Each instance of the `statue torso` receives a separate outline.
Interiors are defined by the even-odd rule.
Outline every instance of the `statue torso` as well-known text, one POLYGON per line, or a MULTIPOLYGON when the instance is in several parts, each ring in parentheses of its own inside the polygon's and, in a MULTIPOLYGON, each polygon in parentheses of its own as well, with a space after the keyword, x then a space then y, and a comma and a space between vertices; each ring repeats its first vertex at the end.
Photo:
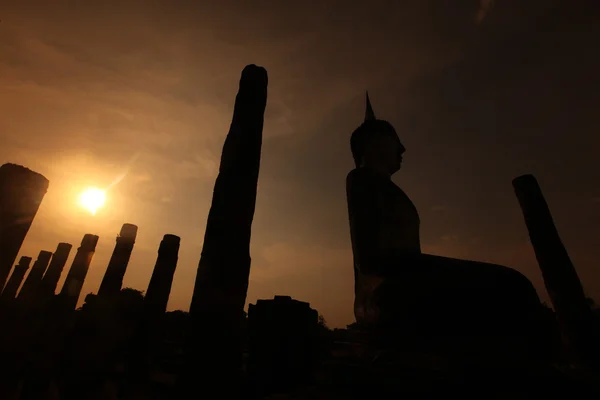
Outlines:
POLYGON ((420 221, 417 209, 405 193, 388 178, 363 168, 359 168, 350 172, 347 179, 347 189, 349 213, 356 268, 364 272, 364 265, 371 264, 378 263, 385 262, 385 259, 391 256, 420 254, 420 248, 419 229, 420 221))
POLYGON ((416 207, 404 191, 390 180, 386 180, 385 182, 381 182, 383 195, 381 207, 383 220, 382 227, 383 238, 385 246, 402 253, 420 253, 420 242, 419 235, 420 219, 416 207))

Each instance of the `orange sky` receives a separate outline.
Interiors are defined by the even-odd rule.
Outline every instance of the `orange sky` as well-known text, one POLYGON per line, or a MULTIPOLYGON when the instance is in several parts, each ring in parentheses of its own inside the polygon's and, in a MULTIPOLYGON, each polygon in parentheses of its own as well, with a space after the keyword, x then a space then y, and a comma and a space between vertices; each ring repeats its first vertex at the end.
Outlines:
POLYGON ((81 297, 97 290, 123 222, 139 225, 138 237, 123 285, 146 290, 162 236, 169 232, 183 238, 168 309, 188 309, 222 144, 228 129, 241 68, 252 62, 269 70, 269 95, 264 132, 263 156, 253 234, 249 302, 283 293, 311 303, 333 327, 352 323, 353 279, 344 187, 345 175, 353 166, 349 148, 349 134, 362 121, 364 90, 369 89, 377 116, 392 121, 408 149, 403 169, 395 179, 416 203, 421 215, 423 250, 435 254, 493 262, 516 267, 532 280, 543 298, 547 298, 511 185, 513 176, 534 172, 542 186, 562 236, 588 293, 600 300, 600 278, 597 268, 600 257, 600 169, 597 164, 600 150, 598 106, 600 102, 599 61, 593 50, 600 26, 593 1, 580 1, 576 10, 569 1, 472 1, 442 2, 426 0, 350 2, 340 1, 279 2, 260 0, 241 7, 233 2, 102 1, 94 2, 5 0, 0 8, 0 162, 20 163, 46 176, 51 184, 20 254, 36 257, 40 249, 53 251, 60 240, 78 246, 85 232, 101 236, 81 297), (87 186, 106 187, 117 181, 108 192, 107 203, 94 217, 77 205, 78 194, 87 186))

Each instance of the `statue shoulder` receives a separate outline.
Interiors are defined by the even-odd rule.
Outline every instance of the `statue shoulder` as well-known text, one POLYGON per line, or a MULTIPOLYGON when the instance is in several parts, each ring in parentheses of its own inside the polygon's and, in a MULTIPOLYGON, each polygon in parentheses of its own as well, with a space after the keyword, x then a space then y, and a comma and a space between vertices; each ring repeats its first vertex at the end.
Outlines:
POLYGON ((346 193, 349 206, 354 207, 354 205, 363 204, 378 204, 384 194, 385 189, 384 188, 373 173, 367 170, 361 168, 357 168, 348 173, 346 181, 346 193))
POLYGON ((362 168, 356 168, 349 172, 347 176, 346 181, 348 185, 353 184, 365 184, 372 181, 373 177, 371 173, 362 168))
POLYGON ((363 168, 356 168, 348 173, 346 180, 346 186, 348 190, 357 191, 372 191, 381 189, 381 181, 371 172, 363 168))

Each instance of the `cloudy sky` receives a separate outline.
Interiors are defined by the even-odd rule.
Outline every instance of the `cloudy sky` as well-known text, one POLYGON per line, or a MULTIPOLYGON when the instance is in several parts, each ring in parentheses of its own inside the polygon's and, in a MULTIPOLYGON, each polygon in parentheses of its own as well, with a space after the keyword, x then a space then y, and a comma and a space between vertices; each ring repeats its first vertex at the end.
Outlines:
POLYGON ((352 322, 353 278, 344 186, 346 173, 353 167, 348 137, 364 116, 364 91, 368 88, 377 115, 393 123, 407 148, 404 168, 394 179, 410 195, 420 211, 423 250, 428 253, 499 263, 517 268, 533 281, 543 299, 547 297, 510 180, 521 174, 535 173, 546 196, 560 232, 589 295, 600 301, 600 171, 599 60, 596 41, 600 34, 598 6, 594 0, 485 0, 254 1, 27 1, 5 0, 0 7, 0 162, 20 163, 46 176, 51 184, 20 254, 34 256, 42 249, 53 251, 60 240, 78 245, 85 232, 101 236, 82 294, 97 291, 122 223, 138 224, 139 234, 123 285, 146 290, 162 236, 169 232, 183 238, 169 308, 188 310, 221 148, 230 123, 240 72, 247 63, 262 65, 269 71, 269 90, 258 198, 253 233, 249 302, 283 293, 311 303, 331 325, 340 327, 352 322), (93 217, 77 204, 79 194, 88 186, 110 187, 106 205, 93 217))

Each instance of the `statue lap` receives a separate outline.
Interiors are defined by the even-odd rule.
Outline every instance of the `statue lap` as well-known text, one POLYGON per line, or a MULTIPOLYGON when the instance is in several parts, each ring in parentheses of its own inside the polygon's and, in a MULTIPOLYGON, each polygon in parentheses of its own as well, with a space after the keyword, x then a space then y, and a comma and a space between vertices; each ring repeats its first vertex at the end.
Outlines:
POLYGON ((523 346, 528 348, 537 335, 538 326, 536 320, 540 310, 540 303, 536 291, 528 279, 515 270, 498 265, 427 255, 413 257, 412 265, 399 267, 399 272, 394 276, 386 277, 370 295, 371 310, 377 314, 371 327, 382 329, 395 335, 411 336, 426 341, 431 340, 440 344, 447 338, 452 347, 456 347, 457 341, 472 342, 473 347, 481 346, 473 342, 474 338, 495 337, 505 341, 508 337, 524 338, 523 346))
POLYGON ((427 255, 413 259, 414 264, 392 277, 385 277, 378 286, 365 299, 369 305, 362 310, 368 314, 356 319, 360 327, 374 334, 373 343, 377 342, 380 348, 410 347, 417 351, 432 351, 439 355, 472 359, 483 358, 489 360, 539 359, 544 357, 546 343, 540 322, 541 306, 536 291, 528 279, 515 270, 498 265, 427 255))

